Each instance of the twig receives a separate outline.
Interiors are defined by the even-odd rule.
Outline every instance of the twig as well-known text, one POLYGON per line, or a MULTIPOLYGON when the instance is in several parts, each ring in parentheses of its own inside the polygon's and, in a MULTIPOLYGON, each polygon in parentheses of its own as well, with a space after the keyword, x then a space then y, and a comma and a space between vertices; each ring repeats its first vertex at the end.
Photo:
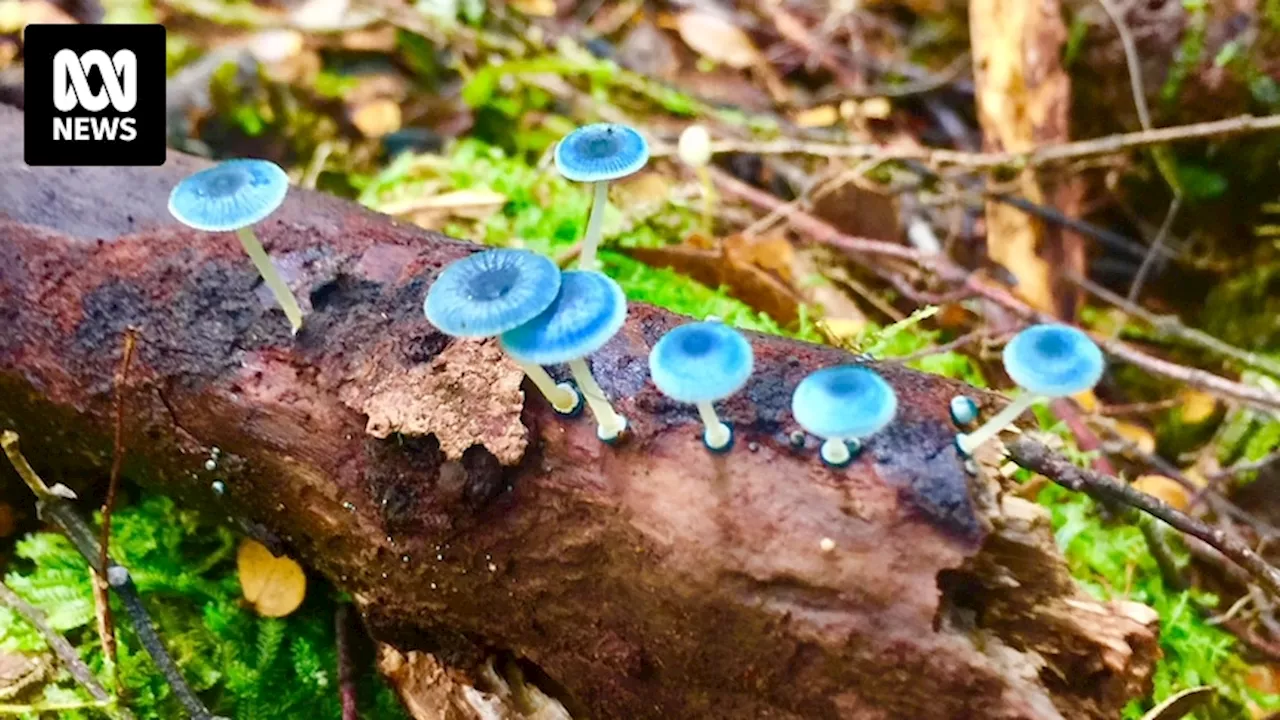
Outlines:
MULTIPOLYGON (((795 230, 815 241, 825 243, 846 251, 859 263, 877 270, 876 264, 860 257, 865 255, 894 257, 933 271, 944 281, 956 284, 1001 306, 1022 317, 1043 322, 1057 322, 1056 318, 1035 310, 1006 290, 984 281, 980 275, 961 267, 940 254, 925 254, 911 248, 889 242, 847 235, 825 222, 795 207, 787 207, 783 214, 795 230)), ((1187 367, 1145 354, 1118 340, 1095 337, 1101 347, 1113 356, 1155 374, 1175 379, 1215 394, 1268 410, 1280 410, 1280 394, 1263 388, 1241 384, 1202 370, 1187 367)), ((711 168, 715 181, 726 193, 737 196, 765 211, 772 211, 783 207, 785 203, 769 193, 751 186, 716 168, 711 168)))
POLYGON ((905 356, 887 359, 890 361, 904 364, 927 357, 950 352, 959 348, 985 339, 990 333, 987 329, 981 328, 960 336, 943 344, 922 349, 918 351, 905 356))
POLYGON ((1171 231, 1173 223, 1182 205, 1182 194, 1175 189, 1175 194, 1166 212, 1165 217, 1140 265, 1138 270, 1133 279, 1127 298, 1130 303, 1137 304, 1143 286, 1171 231))
POLYGON ((212 716, 186 682, 176 664, 165 648, 155 629, 127 569, 110 560, 106 566, 100 565, 100 548, 97 538, 88 524, 60 494, 46 485, 19 450, 19 435, 7 430, 0 434, 0 445, 19 476, 36 496, 39 510, 61 528, 95 572, 101 573, 105 570, 111 588, 116 592, 132 622, 139 641, 148 652, 182 705, 193 720, 214 720, 212 716))
POLYGON ((1066 458, 1054 452, 1044 445, 1025 436, 1019 436, 1006 444, 1011 458, 1019 465, 1042 475, 1070 490, 1086 493, 1100 500, 1116 502, 1137 509, 1161 520, 1180 531, 1204 541, 1253 575, 1267 591, 1280 599, 1280 572, 1245 544, 1223 532, 1170 506, 1164 502, 1115 479, 1092 471, 1076 467, 1066 458))
POLYGON ((6 605, 27 620, 39 633, 65 666, 73 678, 82 685, 95 700, 104 703, 103 708, 110 716, 117 718, 133 718, 132 713, 126 709, 117 705, 115 701, 98 681, 72 645, 60 634, 48 625, 44 613, 26 601, 0 580, 0 604, 6 605))
POLYGON ((973 169, 1017 168, 1034 167, 1115 153, 1169 143, 1221 138, 1280 129, 1280 115, 1261 116, 1242 115, 1228 119, 1116 134, 1087 140, 1045 145, 1024 152, 970 152, 918 147, 888 147, 872 143, 841 144, 784 139, 765 141, 726 140, 712 143, 714 153, 793 154, 888 161, 899 160, 918 160, 940 166, 952 165, 973 169))
POLYGON ((356 681, 352 657, 350 634, 350 603, 343 602, 338 605, 335 614, 335 641, 336 645, 342 720, 359 720, 356 681))
POLYGON ((1271 358, 1236 347, 1202 331, 1185 326, 1174 316, 1158 315, 1090 280, 1074 272, 1067 272, 1064 277, 1097 297, 1116 306, 1128 314, 1138 317, 1149 324, 1156 330, 1165 335, 1178 338, 1239 362, 1245 366, 1280 378, 1280 363, 1271 358))
MULTIPOLYGON (((98 566, 103 569, 109 566, 108 559, 112 515, 115 505, 124 454, 123 430, 125 403, 125 388, 136 342, 136 328, 128 328, 124 334, 121 358, 114 379, 115 390, 114 399, 115 420, 113 446, 113 456, 106 497, 101 510, 102 517, 99 544, 100 548, 98 566)), ((98 627, 105 656, 115 678, 117 693, 122 690, 116 668, 117 657, 115 633, 108 599, 107 579, 102 573, 96 573, 93 584, 95 601, 98 612, 98 627)))
POLYGON ((1115 26, 1123 47, 1134 101, 1141 127, 1145 130, 1149 130, 1152 125, 1146 98, 1144 83, 1142 77, 1138 50, 1132 34, 1121 12, 1108 0, 1098 0, 1103 9, 1115 26))
POLYGON ((1211 483, 1229 478, 1242 473, 1260 470, 1269 465, 1280 462, 1280 452, 1276 452, 1253 461, 1249 461, 1241 462, 1207 476, 1207 480, 1211 483))

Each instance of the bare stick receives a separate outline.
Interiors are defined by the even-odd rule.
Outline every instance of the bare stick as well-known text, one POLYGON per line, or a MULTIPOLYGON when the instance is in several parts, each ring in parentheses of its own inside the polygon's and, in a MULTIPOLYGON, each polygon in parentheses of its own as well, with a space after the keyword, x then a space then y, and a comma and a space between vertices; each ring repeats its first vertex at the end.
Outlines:
POLYGON ((1120 10, 1115 7, 1110 0, 1099 0, 1100 4, 1115 26, 1123 47, 1135 106, 1141 127, 1145 130, 1150 130, 1152 125, 1148 107, 1137 47, 1132 34, 1120 10))
POLYGON ((337 648, 337 657, 342 720, 359 720, 356 680, 351 652, 350 625, 350 604, 343 602, 338 605, 335 614, 335 641, 337 648))
POLYGON ((132 713, 126 709, 117 705, 115 701, 97 680, 90 669, 80 657, 75 648, 60 634, 49 626, 43 612, 26 601, 0 580, 0 603, 11 608, 35 627, 47 644, 62 662, 75 680, 80 683, 95 700, 101 703, 104 711, 114 718, 133 718, 132 713))
POLYGON ((1280 462, 1280 452, 1276 452, 1253 461, 1244 461, 1223 469, 1208 476, 1210 483, 1228 478, 1242 473, 1260 470, 1269 465, 1280 462))
POLYGON ((1212 527, 1129 485, 1107 476, 1075 466, 1071 461, 1040 443, 1025 436, 1020 436, 1006 444, 1011 458, 1019 465, 1042 475, 1067 489, 1088 494, 1101 501, 1118 503, 1137 509, 1163 521, 1181 532, 1202 540, 1247 571, 1274 597, 1280 598, 1280 572, 1244 543, 1229 536, 1220 529, 1212 527))
POLYGON ((1165 335, 1178 338, 1239 362, 1245 366, 1280 378, 1280 362, 1265 356, 1238 348, 1202 331, 1185 326, 1174 316, 1158 315, 1090 280, 1073 272, 1067 272, 1065 277, 1097 297, 1116 306, 1128 314, 1135 316, 1150 324, 1157 331, 1165 335))
POLYGON ((973 169, 981 169, 1037 167, 1066 161, 1106 155, 1163 144, 1253 134, 1280 129, 1280 115, 1262 116, 1243 115, 1227 119, 1118 134, 1093 139, 1041 146, 1024 152, 965 152, 922 147, 889 147, 872 143, 825 143, 784 139, 765 141, 726 140, 713 143, 712 150, 717 153, 734 152, 761 154, 793 154, 888 161, 901 160, 918 160, 938 166, 952 165, 973 169))
MULTIPOLYGON (((115 505, 124 453, 123 433, 125 388, 136 342, 137 329, 129 328, 124 333, 121 359, 114 380, 115 389, 114 404, 115 421, 113 445, 113 458, 106 497, 101 510, 102 516, 100 538, 99 568, 107 568, 108 562, 112 513, 115 505)), ((116 664, 117 660, 116 643, 112 618, 107 595, 107 579, 102 573, 96 573, 93 585, 95 601, 98 611, 98 626, 105 656, 115 678, 117 693, 121 690, 116 664)))
POLYGON ((134 584, 127 570, 109 559, 106 566, 98 564, 101 553, 97 538, 88 524, 61 495, 48 487, 34 470, 19 449, 19 435, 7 430, 0 434, 0 445, 17 473, 37 497, 38 506, 42 514, 60 527, 90 565, 93 571, 106 574, 111 588, 116 592, 132 621, 140 642, 148 652, 181 703, 193 720, 214 720, 212 716, 187 683, 159 637, 134 584))

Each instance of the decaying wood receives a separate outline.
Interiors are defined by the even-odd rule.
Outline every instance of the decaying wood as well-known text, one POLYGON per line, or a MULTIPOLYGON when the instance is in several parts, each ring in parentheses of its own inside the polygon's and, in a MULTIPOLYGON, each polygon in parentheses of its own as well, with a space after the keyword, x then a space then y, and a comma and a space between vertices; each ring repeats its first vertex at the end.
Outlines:
POLYGON ((754 335, 758 368, 748 387, 721 407, 739 435, 733 452, 715 457, 702 448, 695 409, 664 399, 647 379, 646 353, 680 317, 635 304, 621 333, 590 360, 601 385, 631 422, 631 432, 616 448, 598 443, 590 420, 562 421, 526 384, 514 402, 505 381, 515 370, 486 342, 452 341, 428 325, 421 312, 423 294, 442 266, 475 248, 303 190, 257 229, 310 313, 296 339, 232 236, 194 232, 173 224, 164 209, 171 185, 202 162, 174 154, 164 168, 29 169, 20 162, 21 115, 0 113, 0 262, 0 425, 22 431, 26 452, 47 479, 82 489, 110 466, 112 378, 125 328, 139 327, 125 428, 128 477, 228 517, 294 555, 353 595, 374 637, 405 659, 427 652, 450 673, 478 680, 493 653, 516 657, 577 718, 1108 718, 1147 689, 1156 653, 1154 612, 1137 604, 1096 602, 1076 587, 1055 547, 1044 510, 1003 493, 990 472, 973 478, 954 450, 947 402, 966 385, 888 365, 879 367, 900 396, 900 417, 844 472, 824 469, 814 440, 792 447, 791 388, 813 368, 851 361, 843 351, 754 335))
MULTIPOLYGON (((1058 0, 973 0, 969 14, 977 108, 986 151, 1025 152, 1044 145, 1070 141, 1071 79, 1061 64, 1061 53, 1068 37, 1058 0)), ((987 247, 990 258, 1007 268, 1017 280, 1016 292, 1034 308, 1066 318, 1075 316, 1081 291, 1061 276, 1065 272, 1084 270, 1083 238, 1058 224, 1045 223, 1009 204, 991 199, 986 203, 987 247)), ((1049 205, 1069 217, 1079 217, 1084 185, 1074 174, 1046 173, 1028 167, 1016 178, 1017 193, 1032 202, 1049 205)))

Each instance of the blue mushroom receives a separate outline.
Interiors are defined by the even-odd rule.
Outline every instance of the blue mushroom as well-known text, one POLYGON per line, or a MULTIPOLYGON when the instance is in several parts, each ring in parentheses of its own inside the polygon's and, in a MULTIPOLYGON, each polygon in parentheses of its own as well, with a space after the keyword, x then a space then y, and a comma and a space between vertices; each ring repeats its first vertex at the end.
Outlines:
POLYGON ((647 142, 635 129, 622 124, 599 123, 580 127, 562 139, 555 148, 554 159, 557 170, 568 180, 593 184, 593 202, 580 255, 579 266, 585 270, 598 270, 596 254, 600 241, 604 210, 608 200, 608 182, 628 176, 640 170, 648 162, 649 150, 647 142))
POLYGON ((797 422, 808 432, 825 440, 821 450, 821 459, 830 466, 841 467, 848 464, 861 449, 861 439, 874 434, 891 422, 897 411, 897 399, 894 390, 877 372, 863 366, 845 365, 817 371, 804 378, 796 388, 792 400, 792 412, 797 422))
POLYGON ((261 222, 278 208, 289 191, 289 178, 279 166, 269 160, 241 160, 224 161, 185 178, 169 194, 169 212, 180 223, 204 232, 236 232, 241 244, 288 319, 294 335, 302 328, 302 309, 266 253, 250 225, 261 222))
MULTIPOLYGON (((561 287, 561 272, 552 260, 532 252, 513 249, 494 249, 473 254, 450 263, 433 282, 424 302, 424 311, 428 320, 441 331, 455 337, 495 337, 532 320, 553 303, 561 287)), ((557 384, 542 366, 512 356, 557 412, 574 415, 580 407, 582 399, 570 383, 557 384)))
POLYGON ((1003 353, 1003 363, 1007 373, 1025 392, 971 434, 957 434, 956 444, 961 453, 968 455, 1007 426, 1023 412, 1040 399, 1072 395, 1094 387, 1100 379, 1105 367, 1105 360, 1099 347, 1082 330, 1060 324, 1042 324, 1028 327, 1016 335, 1006 346, 1003 353))
POLYGON ((616 282, 601 273, 592 271, 567 271, 562 274, 559 292, 553 302, 532 320, 502 334, 501 343, 505 351, 516 360, 535 366, 567 363, 573 376, 596 420, 598 438, 611 443, 626 429, 627 420, 615 411, 594 378, 583 358, 599 349, 619 331, 625 320, 627 307, 625 295, 616 282))
POLYGON ((727 451, 733 444, 733 429, 719 419, 712 403, 734 394, 747 382, 755 365, 752 347, 742 334, 718 321, 708 321, 682 325, 665 334, 652 348, 649 358, 651 378, 662 393, 678 401, 695 404, 704 424, 703 440, 707 448, 717 452, 727 451))
POLYGON ((958 426, 967 426, 976 421, 978 414, 978 408, 976 402, 971 398, 965 395, 956 395, 950 400, 949 407, 951 419, 958 426))
POLYGON ((295 335, 302 326, 303 314, 291 290, 279 274, 251 227, 267 217, 281 205, 288 191, 288 178, 284 170, 270 161, 257 159, 233 159, 194 173, 178 183, 171 192, 168 207, 171 214, 180 222, 195 229, 210 232, 236 232, 242 245, 289 320, 292 331, 295 335))

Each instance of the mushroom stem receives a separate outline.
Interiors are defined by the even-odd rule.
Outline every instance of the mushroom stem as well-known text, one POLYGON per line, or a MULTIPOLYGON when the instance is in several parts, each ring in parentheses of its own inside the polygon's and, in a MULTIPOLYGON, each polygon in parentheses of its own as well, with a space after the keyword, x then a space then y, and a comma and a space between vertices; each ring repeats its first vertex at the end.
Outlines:
POLYGON ((236 231, 242 245, 264 281, 285 313, 291 325, 292 332, 295 336, 303 324, 303 314, 291 290, 280 275, 270 258, 250 227, 242 227, 236 231))
POLYGON ((732 439, 732 432, 726 424, 720 421, 712 403, 708 401, 701 401, 696 403, 699 414, 705 427, 704 440, 708 448, 715 450, 723 449, 732 439))
POLYGON ((694 168, 701 185, 702 203, 702 210, 701 223, 703 232, 711 235, 713 231, 714 206, 717 198, 714 183, 709 170, 704 164, 694 168))
POLYGON ((519 360, 515 361, 557 412, 561 414, 571 414, 577 409, 579 398, 577 392, 567 383, 557 384, 542 366, 519 360))
POLYGON ((830 465, 838 467, 845 465, 852 459, 852 454, 846 441, 840 438, 827 438, 821 447, 820 451, 820 455, 823 461, 830 465))
POLYGON ((1034 393, 1025 393, 1008 403, 1002 410, 973 432, 966 434, 962 433, 957 435, 957 447, 966 455, 970 455, 985 442, 996 435, 1042 397, 1034 393))
POLYGON ((626 419, 615 411, 594 378, 590 370, 582 358, 568 361, 568 366, 595 418, 598 424, 597 434, 600 439, 607 442, 616 439, 626 427, 627 423, 626 419))
POLYGON ((601 241, 603 218, 608 199, 608 181, 593 182, 593 202, 580 252, 579 267, 584 270, 598 270, 597 251, 601 241))

